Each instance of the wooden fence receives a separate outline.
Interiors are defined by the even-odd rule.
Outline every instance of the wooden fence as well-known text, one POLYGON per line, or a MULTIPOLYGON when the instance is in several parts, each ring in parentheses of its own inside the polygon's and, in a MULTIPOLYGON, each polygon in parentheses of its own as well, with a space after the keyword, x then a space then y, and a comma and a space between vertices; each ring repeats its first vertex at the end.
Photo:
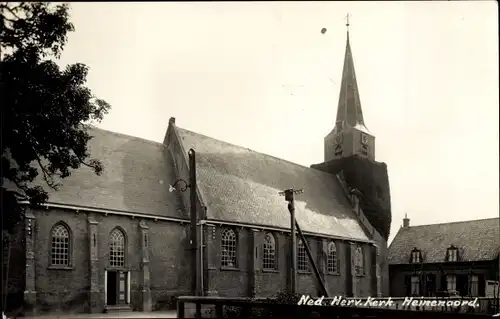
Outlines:
MULTIPOLYGON (((472 313, 481 313, 492 314, 500 312, 498 307, 499 299, 484 297, 393 297, 389 298, 385 297, 383 298, 377 298, 374 300, 388 302, 388 299, 392 301, 391 306, 382 306, 382 308, 389 309, 415 311, 428 311, 472 313), (473 303, 475 306, 468 306, 473 303)), ((380 308, 380 306, 372 306, 372 304, 368 298, 359 298, 361 306, 369 308, 375 307, 380 308)), ((327 298, 327 302, 331 304, 331 301, 335 298, 327 298)))
MULTIPOLYGON (((322 306, 302 306, 294 304, 281 304, 269 299, 234 298, 182 296, 177 299, 177 318, 184 318, 300 318, 329 318, 345 319, 349 318, 396 319, 422 319, 422 311, 425 311, 425 319, 439 319, 492 318, 491 313, 480 313, 481 307, 487 308, 487 298, 477 299, 478 305, 474 307, 456 307, 446 302, 460 301, 461 306, 465 299, 447 298, 434 299, 438 302, 443 300, 445 304, 438 309, 422 306, 418 307, 403 305, 405 298, 390 298, 395 301, 392 307, 378 307, 365 304, 354 306, 345 306, 331 305, 332 298, 323 300, 322 306)), ((368 298, 363 298, 360 303, 366 302, 368 298)), ((389 298, 381 298, 380 300, 389 298)))

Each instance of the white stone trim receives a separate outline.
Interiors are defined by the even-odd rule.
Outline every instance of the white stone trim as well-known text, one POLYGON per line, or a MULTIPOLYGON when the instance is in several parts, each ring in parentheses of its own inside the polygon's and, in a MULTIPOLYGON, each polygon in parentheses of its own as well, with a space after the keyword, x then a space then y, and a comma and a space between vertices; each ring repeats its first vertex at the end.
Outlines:
POLYGON ((107 287, 108 283, 107 281, 108 273, 106 269, 104 272, 104 304, 106 307, 107 303, 107 287))
MULTIPOLYGON (((127 216, 134 218, 144 218, 148 219, 168 221, 184 223, 189 223, 190 221, 186 219, 171 217, 167 217, 155 215, 146 214, 134 212, 127 212, 118 210, 102 209, 90 207, 79 206, 62 204, 52 203, 46 203, 41 205, 42 207, 49 208, 55 208, 68 209, 77 211, 83 211, 101 213, 106 215, 109 214, 127 216)), ((20 204, 28 204, 23 202, 20 204)))
POLYGON ((132 272, 128 271, 126 277, 126 303, 129 304, 130 304, 130 290, 131 286, 130 283, 131 273, 132 272))
MULTIPOLYGON (((182 224, 189 224, 191 220, 178 218, 153 215, 131 212, 127 212, 115 210, 101 209, 88 207, 50 203, 41 205, 47 208, 58 208, 79 211, 79 210, 99 213, 133 217, 148 219, 176 222, 182 224)), ((256 229, 274 231, 285 233, 290 233, 289 228, 283 228, 277 227, 234 222, 222 221, 207 219, 206 223, 212 224, 234 226, 244 228, 256 229)), ((304 235, 316 237, 328 238, 328 239, 348 241, 354 241, 360 243, 364 243, 375 244, 376 242, 372 240, 364 240, 347 237, 336 236, 332 235, 302 231, 304 235)), ((26 204, 24 201, 22 204, 26 204)))

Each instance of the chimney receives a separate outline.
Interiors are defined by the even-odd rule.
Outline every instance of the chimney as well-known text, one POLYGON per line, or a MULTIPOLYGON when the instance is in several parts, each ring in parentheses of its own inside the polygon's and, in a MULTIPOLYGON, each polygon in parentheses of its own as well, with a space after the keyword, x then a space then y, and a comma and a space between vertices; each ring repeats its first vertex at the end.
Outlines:
POLYGON ((403 220, 403 228, 409 228, 410 226, 410 219, 407 218, 407 214, 405 212, 405 218, 403 220))
POLYGON ((175 125, 175 117, 171 117, 169 120, 169 125, 175 125))

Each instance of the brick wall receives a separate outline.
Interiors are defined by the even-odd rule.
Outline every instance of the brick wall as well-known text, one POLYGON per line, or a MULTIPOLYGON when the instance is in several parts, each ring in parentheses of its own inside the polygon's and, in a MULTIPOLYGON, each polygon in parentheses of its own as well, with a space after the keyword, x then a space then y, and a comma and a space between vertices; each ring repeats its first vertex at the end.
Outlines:
MULTIPOLYGON (((215 233, 215 243, 210 252, 211 256, 206 257, 210 260, 208 291, 221 296, 251 296, 251 278, 254 274, 251 267, 254 257, 253 243, 251 239, 252 230, 247 228, 237 229, 238 239, 237 268, 233 269, 223 269, 220 264, 220 229, 217 225, 215 233)), ((275 296, 277 292, 289 289, 288 283, 290 267, 290 235, 279 232, 272 232, 276 239, 277 269, 273 271, 258 269, 255 276, 256 296, 263 297, 275 296)), ((326 287, 330 295, 347 295, 348 280, 352 280, 347 270, 350 265, 346 252, 349 246, 349 242, 335 241, 337 248, 339 273, 334 275, 328 274, 324 275, 326 287)), ((371 281, 373 274, 370 266, 372 262, 369 250, 371 246, 367 244, 364 246, 365 276, 356 278, 356 296, 373 296, 371 281)), ((311 266, 310 272, 297 274, 297 292, 301 294, 319 295, 321 289, 311 266)), ((324 239, 307 237, 309 246, 317 266, 321 269, 320 258, 321 251, 318 243, 324 239)), ((256 262, 261 263, 261 258, 256 262)), ((327 259, 322 259, 325 264, 327 259)))
POLYGON ((21 266, 26 263, 25 259, 24 240, 24 222, 20 222, 14 229, 11 235, 8 235, 6 231, 3 235, 2 256, 2 301, 1 299, 2 309, 7 309, 8 312, 15 311, 21 308, 24 290, 24 286, 25 268, 21 266), (7 298, 5 300, 5 293, 8 293, 7 298), (2 304, 6 300, 6 305, 2 304))
MULTIPOLYGON (((42 311, 64 311, 75 312, 102 311, 104 307, 104 272, 108 264, 109 255, 108 240, 110 232, 117 226, 126 233, 126 270, 131 271, 131 306, 138 310, 142 309, 143 298, 141 282, 141 242, 139 220, 124 216, 80 213, 57 209, 35 211, 36 221, 34 233, 35 257, 35 285, 38 309, 42 311), (50 269, 50 233, 53 226, 61 221, 70 228, 72 239, 71 267, 67 269, 50 269), (91 310, 88 295, 90 287, 88 215, 98 222, 98 251, 97 276, 100 299, 91 310)), ((162 221, 146 220, 149 231, 150 286, 153 309, 157 309, 168 304, 174 296, 190 294, 191 276, 189 242, 189 225, 162 221)), ((252 263, 254 256, 253 244, 251 240, 253 231, 247 228, 236 228, 238 238, 237 269, 222 269, 220 265, 220 227, 216 226, 215 240, 207 257, 213 266, 208 269, 207 291, 223 296, 251 296, 252 263)), ((289 268, 289 235, 275 232, 277 247, 277 271, 258 271, 255 277, 256 296, 269 297, 288 288, 289 268)), ((338 275, 324 275, 327 288, 331 295, 345 295, 348 279, 347 267, 350 265, 345 252, 349 244, 341 241, 336 241, 340 270, 338 275)), ((306 274, 300 272, 297 276, 297 292, 306 294, 318 295, 321 290, 312 271, 306 274)), ((356 278, 356 296, 370 296, 370 255, 365 252, 366 276, 356 278)), ((308 237, 310 248, 315 259, 320 260, 319 238, 308 237)))
POLYGON ((84 214, 78 214, 74 212, 68 212, 60 210, 40 210, 34 213, 36 222, 33 234, 33 238, 35 257, 35 287, 37 294, 37 308, 43 311, 56 310, 71 310, 77 312, 81 312, 86 310, 87 293, 89 285, 88 253, 87 238, 87 216, 84 214), (72 248, 71 253, 70 268, 66 269, 49 269, 50 263, 51 239, 50 233, 53 226, 58 222, 62 222, 69 228, 72 240, 71 243, 72 248))
MULTIPOLYGON (((88 296, 90 285, 88 222, 88 214, 62 210, 52 209, 35 212, 36 219, 35 238, 35 284, 37 295, 37 308, 42 311, 53 311, 58 310, 74 312, 86 312, 90 311, 88 296), (67 269, 50 269, 50 233, 53 226, 58 222, 62 222, 70 228, 72 236, 72 250, 71 267, 67 269)), ((186 225, 162 221, 148 220, 147 224, 149 228, 149 250, 151 277, 151 291, 153 307, 163 304, 173 296, 180 294, 186 294, 189 290, 190 278, 187 253, 186 225)), ((100 301, 94 307, 93 311, 102 311, 104 307, 104 274, 109 258, 109 234, 117 226, 126 233, 126 264, 125 268, 131 272, 130 282, 131 298, 131 306, 136 309, 142 309, 142 291, 140 275, 141 267, 141 241, 139 225, 139 220, 125 216, 92 214, 98 224, 98 236, 97 240, 98 252, 97 272, 100 301)))
POLYGON ((189 248, 189 224, 182 225, 171 223, 159 222, 155 223, 149 222, 149 235, 151 244, 150 253, 151 282, 152 304, 155 309, 161 308, 172 296, 185 295, 190 295, 192 275, 190 262, 191 254, 189 248))

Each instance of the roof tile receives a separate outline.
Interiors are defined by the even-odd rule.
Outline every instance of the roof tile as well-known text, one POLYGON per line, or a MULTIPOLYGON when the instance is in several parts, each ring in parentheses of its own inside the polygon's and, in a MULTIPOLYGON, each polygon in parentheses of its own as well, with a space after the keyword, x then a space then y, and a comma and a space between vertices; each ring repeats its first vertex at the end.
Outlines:
POLYGON ((306 167, 218 140, 177 127, 176 128, 186 151, 192 148, 196 151, 198 184, 204 195, 205 203, 208 207, 208 217, 212 219, 285 228, 290 228, 290 216, 284 198, 277 193, 291 187, 304 188, 304 193, 296 196, 296 215, 300 226, 304 231, 365 241, 369 240, 355 215, 347 198, 335 176, 312 168, 306 167))
POLYGON ((500 245, 499 218, 486 219, 419 226, 412 226, 408 228, 401 227, 390 245, 388 255, 390 264, 405 264, 409 263, 411 251, 415 248, 421 250, 425 263, 437 263, 445 261, 446 251, 452 245, 458 248, 461 261, 471 261, 492 260, 498 256, 500 245))
MULTIPOLYGON (((58 191, 49 191, 49 202, 53 203, 140 213, 181 218, 185 218, 178 194, 169 192, 169 184, 176 179, 169 153, 163 144, 138 138, 91 127, 88 133, 93 137, 88 143, 91 157, 99 160, 103 165, 103 173, 98 177, 91 168, 83 166, 73 171, 70 176, 60 181, 62 185, 58 191)), ((50 190, 45 186, 46 190, 50 190)))

